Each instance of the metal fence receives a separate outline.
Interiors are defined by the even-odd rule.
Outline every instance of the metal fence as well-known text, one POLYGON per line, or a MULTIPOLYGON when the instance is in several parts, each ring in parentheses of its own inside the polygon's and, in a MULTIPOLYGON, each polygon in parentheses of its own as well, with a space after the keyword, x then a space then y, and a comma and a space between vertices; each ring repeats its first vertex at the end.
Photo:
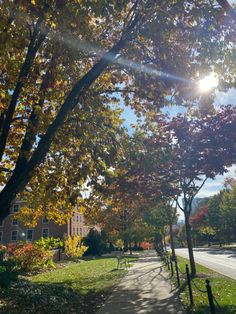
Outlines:
POLYGON ((182 275, 181 279, 183 279, 185 284, 188 286, 188 291, 189 297, 190 307, 194 307, 194 300, 192 286, 194 286, 200 293, 207 294, 208 301, 210 313, 213 314, 219 313, 223 313, 223 312, 219 304, 213 294, 211 284, 209 279, 205 279, 205 290, 201 289, 194 281, 190 274, 188 265, 186 263, 185 268, 185 272, 181 271, 180 267, 179 269, 177 258, 173 259, 166 252, 162 252, 158 251, 157 253, 159 254, 167 266, 171 274, 171 277, 176 277, 176 280, 178 288, 181 288, 180 274, 182 275))

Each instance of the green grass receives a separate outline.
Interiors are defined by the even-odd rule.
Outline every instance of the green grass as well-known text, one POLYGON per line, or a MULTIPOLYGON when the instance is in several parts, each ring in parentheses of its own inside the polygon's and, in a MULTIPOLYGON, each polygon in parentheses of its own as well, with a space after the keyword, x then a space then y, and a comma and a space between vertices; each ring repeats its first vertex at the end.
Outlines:
MULTIPOLYGON (((202 290, 206 291, 205 280, 209 279, 212 287, 212 291, 215 298, 220 306, 220 311, 216 305, 217 313, 231 314, 236 313, 236 281, 198 264, 196 264, 197 268, 197 277, 192 280, 193 297, 194 301, 194 305, 193 309, 189 309, 189 298, 188 287, 184 283, 184 278, 187 277, 180 274, 181 278, 181 287, 180 291, 183 290, 180 294, 180 297, 183 303, 190 313, 206 314, 210 313, 208 303, 207 294, 199 291, 196 286, 202 290)), ((181 271, 185 273, 185 265, 188 264, 189 266, 189 261, 181 257, 178 257, 178 265, 181 271)))
MULTIPOLYGON (((0 301, 0 313, 10 314, 43 313, 96 313, 97 309, 102 305, 107 296, 111 293, 112 289, 127 272, 126 270, 116 270, 117 262, 116 258, 100 258, 96 259, 84 261, 79 263, 71 262, 60 265, 56 270, 39 274, 31 277, 21 277, 8 288, 1 290, 0 301)), ((134 258, 129 259, 134 261, 134 258)))

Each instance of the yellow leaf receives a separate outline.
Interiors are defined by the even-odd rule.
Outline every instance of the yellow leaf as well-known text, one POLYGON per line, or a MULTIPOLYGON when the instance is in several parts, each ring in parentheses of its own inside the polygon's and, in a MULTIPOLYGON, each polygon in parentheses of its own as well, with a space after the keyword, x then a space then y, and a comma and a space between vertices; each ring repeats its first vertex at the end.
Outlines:
POLYGON ((56 26, 57 26, 55 22, 52 21, 51 24, 51 28, 56 28, 56 26))

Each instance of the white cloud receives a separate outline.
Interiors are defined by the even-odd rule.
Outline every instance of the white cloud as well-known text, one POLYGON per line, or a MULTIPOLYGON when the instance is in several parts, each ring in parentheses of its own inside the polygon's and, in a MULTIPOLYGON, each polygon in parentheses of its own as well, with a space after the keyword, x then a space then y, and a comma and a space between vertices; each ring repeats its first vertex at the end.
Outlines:
POLYGON ((236 178, 236 173, 235 175, 236 167, 236 166, 233 166, 228 169, 228 172, 223 175, 219 175, 213 180, 208 179, 208 180, 205 185, 202 189, 197 196, 200 197, 208 197, 217 193, 223 188, 223 184, 226 177, 232 177, 236 178))
POLYGON ((214 102, 215 106, 227 105, 229 105, 227 104, 236 105, 236 89, 232 88, 225 92, 216 91, 215 95, 216 95, 215 101, 214 102))

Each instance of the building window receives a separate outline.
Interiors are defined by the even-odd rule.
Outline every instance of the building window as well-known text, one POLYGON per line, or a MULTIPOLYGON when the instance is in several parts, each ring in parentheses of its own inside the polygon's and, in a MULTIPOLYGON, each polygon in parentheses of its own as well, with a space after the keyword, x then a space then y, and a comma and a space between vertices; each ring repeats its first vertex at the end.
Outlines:
POLYGON ((79 217, 80 216, 76 215, 76 221, 79 222, 79 217))
POLYGON ((27 229, 26 236, 26 240, 28 241, 32 241, 33 239, 33 229, 27 229))
POLYGON ((43 230, 42 228, 42 237, 44 238, 48 238, 49 236, 49 229, 48 228, 44 228, 43 230))
POLYGON ((13 230, 11 233, 11 241, 15 241, 13 242, 17 241, 18 237, 18 231, 17 230, 13 230))
POLYGON ((48 216, 44 216, 42 219, 42 223, 44 224, 48 224, 49 222, 49 221, 47 217, 48 216))
POLYGON ((80 229, 80 235, 82 235, 83 234, 82 229, 81 227, 80 229))
POLYGON ((0 242, 2 242, 2 239, 3 233, 4 232, 0 231, 0 242))
POLYGON ((0 226, 3 226, 3 220, 0 219, 0 226))
POLYGON ((18 204, 14 204, 13 207, 13 212, 16 213, 19 211, 19 205, 18 204))
POLYGON ((18 224, 18 220, 16 219, 12 219, 12 224, 13 226, 17 226, 18 224))

